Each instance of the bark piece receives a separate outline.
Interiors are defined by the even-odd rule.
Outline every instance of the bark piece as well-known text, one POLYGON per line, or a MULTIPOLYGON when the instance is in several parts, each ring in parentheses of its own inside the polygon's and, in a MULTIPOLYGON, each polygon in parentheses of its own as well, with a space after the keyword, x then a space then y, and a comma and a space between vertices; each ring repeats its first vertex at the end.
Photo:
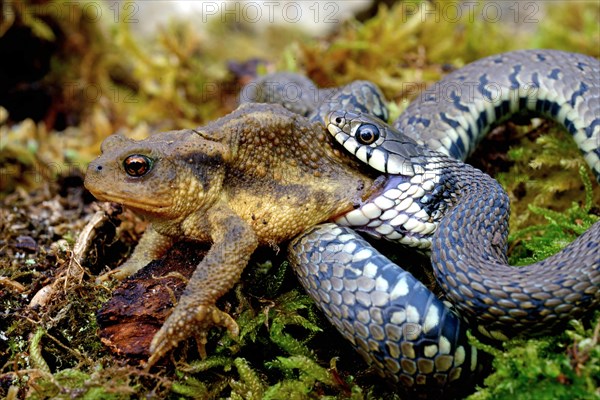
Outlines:
POLYGON ((208 249, 207 245, 191 242, 181 242, 172 247, 163 259, 153 261, 137 273, 126 279, 114 289, 112 298, 97 312, 97 320, 100 327, 100 339, 113 353, 135 359, 145 358, 149 356, 149 345, 154 335, 161 327, 184 290, 190 277, 208 249))

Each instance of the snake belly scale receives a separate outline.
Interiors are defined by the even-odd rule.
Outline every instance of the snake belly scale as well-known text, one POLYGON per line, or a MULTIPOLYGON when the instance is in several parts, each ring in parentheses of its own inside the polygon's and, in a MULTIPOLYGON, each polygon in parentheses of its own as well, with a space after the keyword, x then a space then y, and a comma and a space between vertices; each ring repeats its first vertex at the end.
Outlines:
POLYGON ((303 114, 324 122, 328 130, 345 149, 386 177, 380 192, 354 210, 336 219, 333 223, 312 228, 290 244, 290 258, 301 282, 329 319, 375 369, 395 382, 401 382, 405 391, 422 395, 445 393, 472 379, 477 367, 477 353, 465 338, 466 325, 488 338, 503 340, 517 335, 549 332, 597 308, 600 303, 600 222, 561 252, 534 265, 515 269, 507 265, 506 242, 510 209, 507 194, 494 179, 463 162, 492 125, 525 110, 557 120, 571 133, 596 177, 600 179, 600 61, 587 56, 551 50, 524 50, 492 56, 467 65, 444 78, 414 101, 391 127, 380 119, 387 116, 380 93, 372 84, 357 82, 336 91, 310 91, 320 94, 309 107, 301 106, 303 114), (386 259, 356 234, 357 230, 429 253, 437 280, 453 307, 452 311, 399 266, 386 259), (373 112, 360 99, 373 92, 368 104, 374 105, 373 112), (361 95, 352 96, 359 87, 361 95))

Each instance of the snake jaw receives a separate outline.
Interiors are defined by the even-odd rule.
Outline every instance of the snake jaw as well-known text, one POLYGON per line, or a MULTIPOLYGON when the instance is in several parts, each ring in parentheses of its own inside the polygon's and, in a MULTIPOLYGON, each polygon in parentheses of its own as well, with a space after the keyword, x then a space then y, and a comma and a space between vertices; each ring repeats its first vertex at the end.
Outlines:
POLYGON ((373 195, 358 208, 340 217, 336 221, 339 225, 348 226, 367 233, 377 238, 383 238, 411 246, 426 249, 430 247, 430 237, 436 229, 436 224, 431 222, 431 216, 424 210, 417 197, 412 196, 419 195, 417 186, 404 179, 394 176, 387 179, 385 185, 379 193, 373 195))
POLYGON ((372 195, 357 208, 335 220, 339 225, 352 227, 357 230, 368 234, 378 239, 382 238, 427 252, 431 246, 431 241, 439 223, 446 213, 458 201, 451 194, 459 188, 452 175, 464 164, 441 154, 437 154, 424 163, 418 158, 414 161, 419 173, 411 177, 407 177, 399 175, 384 175, 383 185, 380 190, 372 195))

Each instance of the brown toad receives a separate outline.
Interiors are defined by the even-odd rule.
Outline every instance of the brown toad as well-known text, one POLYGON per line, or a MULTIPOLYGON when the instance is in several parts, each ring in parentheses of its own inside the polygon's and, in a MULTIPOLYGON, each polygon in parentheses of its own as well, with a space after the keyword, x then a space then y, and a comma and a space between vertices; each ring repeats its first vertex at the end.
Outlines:
POLYGON ((141 239, 130 259, 111 274, 119 278, 127 277, 142 268, 150 261, 161 257, 176 240, 183 238, 213 243, 210 250, 198 265, 177 305, 151 343, 150 366, 179 342, 195 335, 203 357, 207 331, 213 325, 225 326, 234 336, 239 332, 235 320, 215 306, 215 302, 237 282, 252 253, 260 245, 272 245, 292 238, 311 226, 347 212, 370 194, 373 180, 359 172, 356 162, 335 149, 333 141, 321 125, 316 125, 278 105, 247 104, 218 120, 198 129, 159 133, 141 141, 133 141, 119 135, 108 137, 102 145, 102 155, 89 165, 84 184, 98 199, 123 204, 149 220, 151 224, 141 239))

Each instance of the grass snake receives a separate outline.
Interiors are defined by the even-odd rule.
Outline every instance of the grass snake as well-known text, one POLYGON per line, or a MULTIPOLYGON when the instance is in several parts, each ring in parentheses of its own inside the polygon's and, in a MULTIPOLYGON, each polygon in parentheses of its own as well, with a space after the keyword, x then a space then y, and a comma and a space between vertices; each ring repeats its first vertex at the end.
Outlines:
POLYGON ((472 63, 452 73, 422 93, 391 126, 386 124, 388 113, 381 91, 371 82, 358 81, 338 89, 317 89, 308 78, 288 73, 270 74, 249 85, 242 93, 246 101, 277 102, 314 120, 322 121, 333 136, 348 151, 386 177, 381 191, 352 211, 327 224, 310 229, 290 244, 290 258, 302 284, 337 329, 349 340, 368 363, 407 392, 426 397, 459 391, 477 372, 477 351, 466 340, 466 325, 488 338, 503 340, 516 336, 549 332, 597 308, 600 301, 600 222, 596 224, 558 254, 526 267, 510 268, 506 255, 509 209, 508 195, 494 179, 463 161, 492 126, 519 112, 539 114, 559 122, 570 132, 595 175, 600 181, 600 62, 590 56, 551 50, 522 50, 491 56, 472 63), (390 261, 354 232, 359 231, 430 253, 435 276, 452 308, 433 294, 412 275, 390 261), (289 97, 290 87, 299 95, 289 97))

